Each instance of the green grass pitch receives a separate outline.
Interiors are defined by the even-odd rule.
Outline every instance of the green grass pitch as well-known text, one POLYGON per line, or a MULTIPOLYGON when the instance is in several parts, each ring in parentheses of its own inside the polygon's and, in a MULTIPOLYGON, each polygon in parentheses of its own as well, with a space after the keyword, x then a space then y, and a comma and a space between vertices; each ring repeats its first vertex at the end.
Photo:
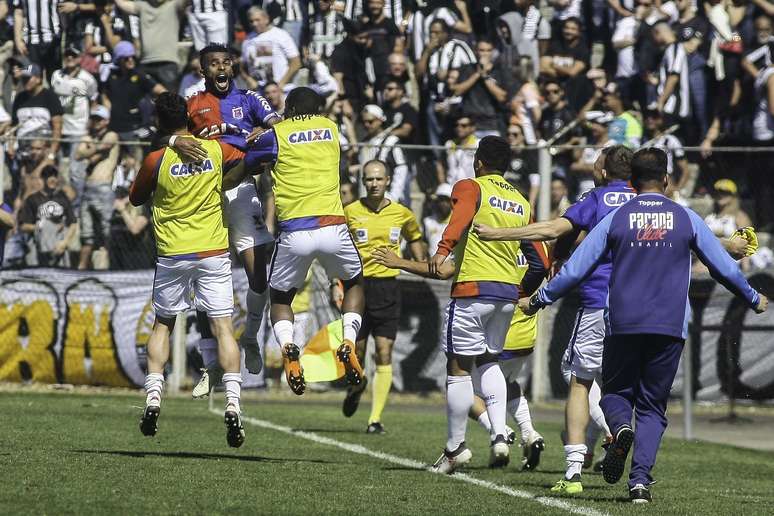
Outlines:
MULTIPOLYGON (((774 514, 774 454, 711 444, 665 440, 653 475, 659 480, 653 489, 654 503, 640 508, 627 503, 625 485, 608 486, 598 474, 584 474, 584 493, 564 500, 571 506, 551 506, 549 488, 563 473, 564 463, 558 425, 535 424, 549 445, 537 473, 518 472, 517 447, 511 466, 504 470, 488 470, 487 436, 475 423, 469 422, 468 443, 474 453, 474 465, 466 471, 471 477, 534 495, 530 500, 494 490, 492 485, 476 485, 336 447, 329 443, 318 443, 246 422, 247 443, 238 450, 227 448, 222 416, 208 412, 206 402, 181 399, 164 399, 157 437, 144 438, 138 428, 142 395, 63 394, 20 391, 0 393, 0 469, 4 481, 0 494, 0 514, 289 514, 416 515, 455 514, 571 514, 626 514, 637 513, 708 515, 774 514)), ((445 415, 441 405, 388 405, 384 421, 389 433, 381 437, 364 434, 368 405, 351 419, 342 418, 338 405, 316 401, 311 397, 268 402, 248 400, 242 408, 247 416, 382 453, 430 464, 439 454, 445 441, 445 415)))

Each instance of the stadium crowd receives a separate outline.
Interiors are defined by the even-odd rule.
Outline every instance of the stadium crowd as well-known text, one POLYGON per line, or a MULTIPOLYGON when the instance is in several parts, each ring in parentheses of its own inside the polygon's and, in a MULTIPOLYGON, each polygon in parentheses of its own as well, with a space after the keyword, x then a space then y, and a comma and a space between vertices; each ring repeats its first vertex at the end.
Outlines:
MULTIPOLYGON (((527 149, 542 140, 565 146, 553 154, 552 211, 558 213, 592 186, 596 148, 617 144, 661 146, 668 152, 672 196, 686 203, 700 196, 714 220, 718 235, 751 223, 766 232, 774 223, 768 153, 713 154, 713 146, 771 146, 774 142, 774 73, 772 50, 774 3, 768 1, 550 0, 429 0, 283 0, 264 3, 241 0, 82 0, 0 0, 0 131, 4 136, 3 199, 0 235, 6 237, 3 267, 43 266, 125 269, 153 267, 150 210, 128 204, 128 189, 156 133, 152 100, 166 90, 189 96, 203 88, 197 51, 212 42, 227 43, 238 57, 237 85, 258 91, 281 114, 286 93, 296 85, 308 85, 326 97, 328 112, 342 133, 342 174, 362 195, 361 166, 375 157, 389 164, 392 176, 389 196, 410 207, 424 220, 424 232, 432 250, 449 212, 450 184, 473 174, 473 151, 482 137, 493 134, 505 135, 514 148, 507 179, 524 191, 534 208, 539 184, 536 150, 527 149), (399 145, 428 144, 437 146, 433 152, 399 145), (700 146, 701 152, 687 153, 683 146, 700 146)), ((755 263, 762 267, 772 262, 768 254, 755 263)))

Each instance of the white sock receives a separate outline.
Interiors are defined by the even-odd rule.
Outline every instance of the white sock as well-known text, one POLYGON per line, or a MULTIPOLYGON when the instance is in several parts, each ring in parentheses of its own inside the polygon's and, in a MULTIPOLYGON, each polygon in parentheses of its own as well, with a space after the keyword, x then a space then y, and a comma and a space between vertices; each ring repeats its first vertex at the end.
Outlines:
POLYGON ((581 444, 579 445, 565 445, 564 448, 565 451, 567 468, 565 478, 569 480, 575 475, 580 475, 582 471, 582 468, 587 448, 585 444, 581 444))
POLYGON ((491 362, 479 367, 481 379, 481 390, 487 408, 487 412, 492 426, 491 433, 493 437, 499 435, 506 436, 506 414, 507 392, 507 384, 501 369, 496 362, 491 362))
POLYGON ((482 414, 478 416, 477 421, 486 431, 491 433, 491 423, 489 419, 488 413, 486 411, 482 413, 482 414))
POLYGON ((225 388, 226 406, 233 405, 238 412, 241 412, 240 406, 241 388, 242 378, 240 373, 224 373, 222 379, 225 388))
POLYGON ((520 429, 522 440, 527 441, 531 436, 535 432, 531 420, 531 416, 527 400, 523 395, 521 397, 508 401, 507 406, 507 411, 513 417, 520 429))
POLYGON ((162 391, 163 391, 164 377, 162 373, 149 373, 146 377, 144 386, 146 393, 146 406, 160 406, 162 391))
POLYGON ((590 415, 593 425, 589 425, 589 428, 595 426, 606 435, 610 435, 610 431, 605 420, 604 414, 599 404, 601 397, 601 389, 595 380, 589 391, 589 401, 590 415))
POLYGON ((268 295, 268 289, 261 293, 257 293, 248 288, 246 296, 246 304, 248 312, 246 319, 246 323, 243 338, 249 344, 257 344, 257 338, 262 322, 268 295))
POLYGON ((357 336, 361 327, 362 321, 361 315, 355 312, 347 312, 342 315, 343 327, 343 339, 348 340, 354 343, 357 339, 357 336))
POLYGON ((280 320, 273 324, 273 327, 275 338, 279 346, 282 348, 289 343, 293 343, 293 322, 286 320, 280 320))
POLYGON ((201 354, 204 365, 208 369, 218 364, 218 346, 215 338, 202 338, 199 342, 199 350, 201 354))
POLYGON ((455 451, 465 440, 466 429, 468 414, 474 402, 474 394, 471 376, 447 376, 447 422, 448 436, 446 446, 447 451, 455 451))

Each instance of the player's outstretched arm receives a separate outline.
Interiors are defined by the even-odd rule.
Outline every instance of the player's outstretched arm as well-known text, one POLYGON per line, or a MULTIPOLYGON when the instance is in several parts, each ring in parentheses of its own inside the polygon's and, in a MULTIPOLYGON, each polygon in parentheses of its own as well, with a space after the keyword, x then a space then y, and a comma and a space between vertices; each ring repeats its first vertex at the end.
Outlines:
POLYGON ((435 275, 430 272, 429 266, 428 262, 424 262, 409 260, 402 258, 386 247, 383 247, 375 249, 372 256, 377 263, 391 269, 399 269, 425 278, 446 279, 450 278, 454 273, 455 269, 455 265, 453 261, 448 259, 442 264, 435 275))
POLYGON ((542 308, 555 302, 566 294, 588 276, 608 250, 608 234, 614 211, 603 219, 588 235, 556 276, 527 300, 520 301, 519 306, 526 315, 532 315, 542 308))
MULTIPOLYGON (((703 220, 692 210, 686 210, 692 222, 694 233, 692 247, 700 261, 706 265, 712 277, 730 291, 739 297, 746 300, 750 307, 757 311, 761 306, 761 295, 751 287, 738 265, 730 256, 703 220)), ((766 300, 763 304, 762 310, 765 310, 766 300)))
POLYGON ((481 240, 488 241, 514 241, 518 240, 535 241, 546 241, 555 239, 572 231, 573 227, 572 223, 563 217, 552 220, 534 223, 522 227, 512 228, 494 228, 487 225, 478 223, 474 224, 473 231, 481 240))

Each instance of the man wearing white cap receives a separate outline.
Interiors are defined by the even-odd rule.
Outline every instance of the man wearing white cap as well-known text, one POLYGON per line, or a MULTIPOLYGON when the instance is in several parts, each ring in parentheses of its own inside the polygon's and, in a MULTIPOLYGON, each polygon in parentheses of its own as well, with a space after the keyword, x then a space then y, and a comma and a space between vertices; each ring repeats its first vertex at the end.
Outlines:
MULTIPOLYGON (((81 51, 73 45, 65 49, 62 69, 54 71, 51 77, 51 88, 58 96, 64 110, 62 135, 66 138, 80 139, 87 134, 89 121, 90 103, 96 101, 98 97, 98 85, 96 79, 88 72, 82 69, 80 65, 81 51)), ((69 157, 76 146, 70 142, 66 142, 62 144, 63 153, 69 157)))
POLYGON ((105 106, 97 105, 90 111, 89 124, 89 135, 75 148, 74 159, 86 161, 86 177, 80 209, 80 231, 82 246, 78 268, 82 270, 93 268, 92 253, 96 248, 101 250, 100 256, 104 256, 104 266, 99 268, 106 267, 107 256, 105 252, 110 233, 110 221, 113 209, 114 195, 112 188, 113 173, 118 163, 119 153, 119 137, 117 133, 108 129, 110 121, 110 112, 105 106))
MULTIPOLYGON (((410 206, 410 200, 411 172, 402 149, 396 146, 401 142, 397 136, 390 134, 392 127, 385 128, 386 117, 382 108, 374 104, 368 104, 362 109, 361 120, 366 129, 368 140, 364 142, 365 146, 360 148, 359 157, 360 165, 356 168, 359 177, 362 166, 372 160, 379 160, 387 164, 388 170, 391 170, 391 181, 389 189, 386 195, 391 200, 396 201, 406 206, 410 206)), ((367 195, 362 181, 356 181, 361 184, 360 191, 360 197, 367 195)))
POLYGON ((447 183, 440 183, 433 196, 432 214, 423 219, 424 232, 428 245, 428 249, 432 251, 436 250, 451 216, 451 198, 452 186, 447 183))

